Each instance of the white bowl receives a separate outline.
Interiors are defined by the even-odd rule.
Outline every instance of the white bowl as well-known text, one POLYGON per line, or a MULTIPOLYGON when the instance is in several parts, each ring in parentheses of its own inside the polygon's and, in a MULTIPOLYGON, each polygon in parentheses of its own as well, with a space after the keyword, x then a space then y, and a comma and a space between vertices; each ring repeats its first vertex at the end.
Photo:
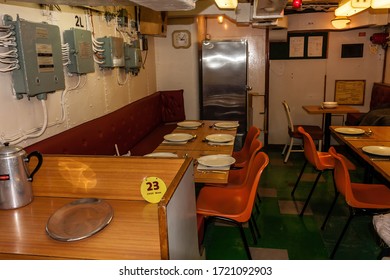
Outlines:
POLYGON ((328 108, 328 109, 332 108, 336 108, 338 105, 338 103, 336 102, 322 102, 322 107, 324 108, 328 108))

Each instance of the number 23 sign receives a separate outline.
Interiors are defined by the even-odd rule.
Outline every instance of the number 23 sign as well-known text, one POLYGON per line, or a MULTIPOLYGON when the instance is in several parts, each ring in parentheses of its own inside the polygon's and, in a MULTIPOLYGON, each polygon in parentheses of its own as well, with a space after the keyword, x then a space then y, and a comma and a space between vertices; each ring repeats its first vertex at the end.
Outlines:
POLYGON ((141 188, 141 194, 143 198, 147 201, 151 203, 158 203, 166 192, 166 186, 164 182, 160 178, 156 177, 147 177, 142 181, 141 188))

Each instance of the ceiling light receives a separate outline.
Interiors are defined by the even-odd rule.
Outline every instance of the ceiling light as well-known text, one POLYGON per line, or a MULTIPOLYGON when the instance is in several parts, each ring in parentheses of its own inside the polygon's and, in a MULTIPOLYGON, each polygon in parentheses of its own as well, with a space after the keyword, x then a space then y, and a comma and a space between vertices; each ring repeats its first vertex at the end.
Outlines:
POLYGON ((390 8, 390 0, 371 0, 371 8, 376 9, 385 9, 390 8))
POLYGON ((236 9, 236 8, 238 4, 238 0, 215 0, 216 5, 221 9, 236 9))
POLYGON ((335 13, 336 17, 340 16, 344 16, 346 17, 351 16, 364 10, 370 7, 370 5, 369 1, 365 1, 368 2, 368 6, 364 4, 362 8, 361 5, 356 5, 360 7, 354 7, 351 0, 342 0, 339 5, 339 6, 335 11, 335 13))
POLYGON ((334 28, 338 29, 342 29, 347 27, 348 23, 349 25, 351 21, 349 18, 345 17, 337 17, 333 19, 332 18, 331 22, 334 28))

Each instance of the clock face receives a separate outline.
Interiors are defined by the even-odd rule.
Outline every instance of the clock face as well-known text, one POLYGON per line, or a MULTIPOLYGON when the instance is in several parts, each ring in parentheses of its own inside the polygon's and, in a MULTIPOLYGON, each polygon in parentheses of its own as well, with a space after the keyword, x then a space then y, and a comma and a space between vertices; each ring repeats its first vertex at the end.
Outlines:
POLYGON ((177 30, 172 33, 172 42, 174 47, 177 48, 186 48, 190 47, 191 43, 191 41, 190 32, 186 30, 177 30))

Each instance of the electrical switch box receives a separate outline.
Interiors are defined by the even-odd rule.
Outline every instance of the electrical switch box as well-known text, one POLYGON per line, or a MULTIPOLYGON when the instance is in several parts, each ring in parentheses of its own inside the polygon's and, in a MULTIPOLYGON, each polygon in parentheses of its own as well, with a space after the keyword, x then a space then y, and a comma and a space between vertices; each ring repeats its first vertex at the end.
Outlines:
POLYGON ((142 59, 141 52, 140 48, 138 48, 126 43, 124 46, 125 67, 125 71, 128 72, 132 72, 133 74, 137 74, 142 65, 142 59))
POLYGON ((103 45, 100 47, 104 49, 103 56, 105 61, 101 64, 99 64, 100 67, 105 68, 124 67, 125 63, 124 54, 124 42, 122 38, 116 37, 102 37, 104 38, 100 38, 96 39, 100 42, 103 42, 103 45))
POLYGON ((57 90, 65 89, 65 85, 62 58, 62 51, 60 31, 58 26, 42 23, 36 23, 23 20, 18 17, 16 21, 12 21, 11 17, 7 18, 5 23, 11 26, 15 33, 19 63, 19 68, 13 71, 12 75, 15 92, 18 99, 22 99, 24 93, 29 97, 37 96, 38 99, 46 99, 46 93, 51 93, 57 90))
POLYGON ((70 62, 67 66, 69 72, 81 74, 92 73, 95 71, 94 64, 93 53, 92 36, 91 31, 79 29, 72 29, 64 31, 63 35, 64 39, 64 43, 69 44, 69 58, 70 62))

